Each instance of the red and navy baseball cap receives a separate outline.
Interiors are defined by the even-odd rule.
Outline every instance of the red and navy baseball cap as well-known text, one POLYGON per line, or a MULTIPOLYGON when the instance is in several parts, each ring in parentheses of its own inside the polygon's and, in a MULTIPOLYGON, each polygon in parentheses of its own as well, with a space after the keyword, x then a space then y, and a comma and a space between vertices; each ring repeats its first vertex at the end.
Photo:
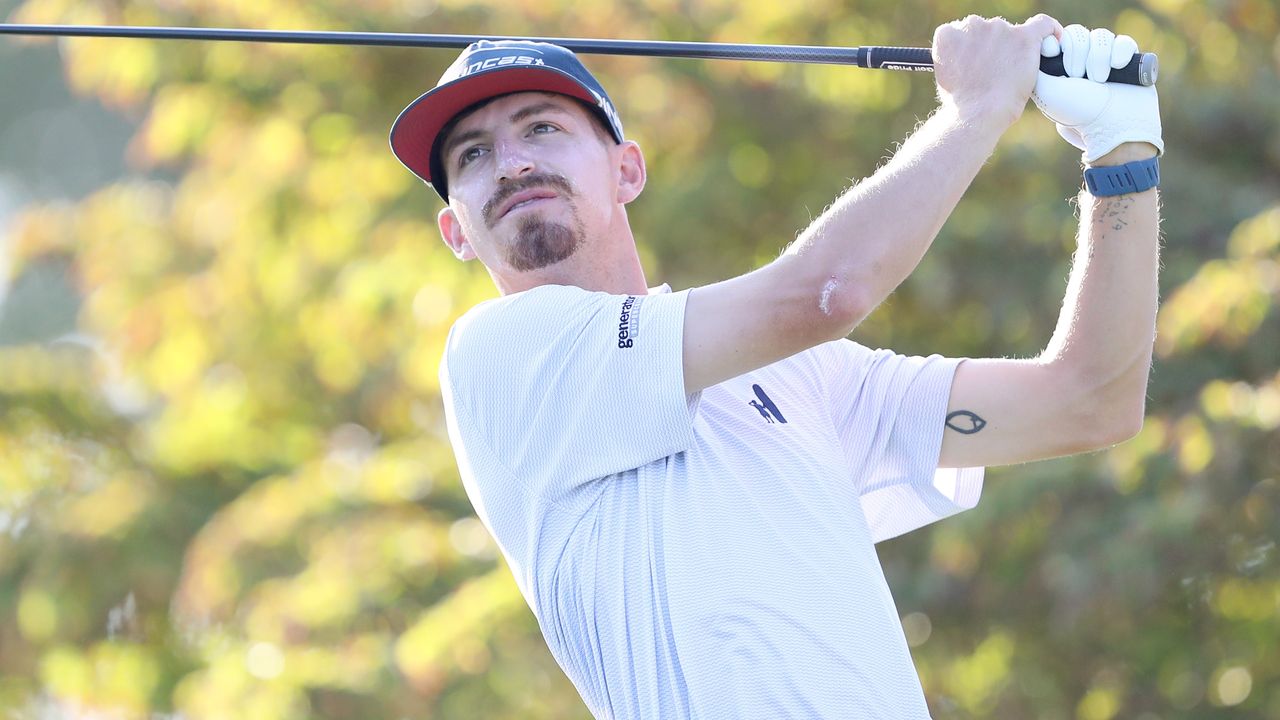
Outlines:
POLYGON ((518 40, 482 40, 468 46, 442 76, 435 88, 417 98, 402 111, 391 129, 390 144, 397 158, 412 172, 433 186, 442 199, 448 202, 446 178, 436 145, 441 132, 456 115, 479 102, 514 92, 539 91, 565 95, 580 100, 598 116, 619 144, 624 138, 621 122, 603 87, 570 50, 550 43, 518 40))

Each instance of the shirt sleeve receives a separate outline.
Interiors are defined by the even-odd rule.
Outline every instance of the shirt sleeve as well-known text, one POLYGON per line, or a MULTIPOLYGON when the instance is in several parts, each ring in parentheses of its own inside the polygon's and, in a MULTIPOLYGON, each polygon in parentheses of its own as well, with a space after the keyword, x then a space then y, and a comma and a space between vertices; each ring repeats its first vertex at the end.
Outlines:
POLYGON ((937 468, 953 376, 962 358, 905 356, 882 349, 872 350, 846 339, 822 346, 833 421, 848 462, 874 542, 892 538, 975 506, 981 493, 985 468, 937 468))
POLYGON ((443 379, 450 387, 450 411, 457 416, 462 443, 482 443, 527 493, 542 494, 550 501, 591 480, 629 470, 687 449, 693 442, 692 418, 697 397, 684 394, 682 350, 684 313, 688 292, 623 297, 566 286, 543 286, 476 307, 456 323, 446 346, 443 379))

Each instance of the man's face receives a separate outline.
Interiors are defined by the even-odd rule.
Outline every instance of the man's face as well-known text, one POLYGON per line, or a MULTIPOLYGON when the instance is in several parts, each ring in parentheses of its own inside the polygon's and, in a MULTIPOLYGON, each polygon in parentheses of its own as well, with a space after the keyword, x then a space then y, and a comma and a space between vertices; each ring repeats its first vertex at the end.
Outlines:
POLYGON ((461 240, 490 270, 504 266, 520 273, 540 269, 572 257, 608 219, 616 199, 616 177, 612 167, 612 141, 603 137, 597 120, 575 100, 552 93, 517 93, 498 98, 460 120, 444 140, 440 157, 448 179, 450 206, 442 214, 441 229, 456 253, 464 254, 449 233, 461 232, 461 240), (452 212, 457 224, 447 226, 444 216, 452 212))

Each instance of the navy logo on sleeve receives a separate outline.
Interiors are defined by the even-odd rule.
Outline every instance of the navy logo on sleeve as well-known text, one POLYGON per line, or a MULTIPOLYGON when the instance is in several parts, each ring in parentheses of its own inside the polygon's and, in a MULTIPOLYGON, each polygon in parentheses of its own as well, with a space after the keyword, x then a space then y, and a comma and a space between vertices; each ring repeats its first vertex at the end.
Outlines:
POLYGON ((631 348, 638 334, 639 316, 639 311, 644 298, 635 296, 627 296, 623 303, 619 319, 617 341, 617 348, 631 348))
POLYGON ((771 399, 759 384, 753 384, 752 388, 758 400, 751 400, 748 404, 755 408, 768 423, 776 423, 786 424, 787 421, 777 406, 771 399))

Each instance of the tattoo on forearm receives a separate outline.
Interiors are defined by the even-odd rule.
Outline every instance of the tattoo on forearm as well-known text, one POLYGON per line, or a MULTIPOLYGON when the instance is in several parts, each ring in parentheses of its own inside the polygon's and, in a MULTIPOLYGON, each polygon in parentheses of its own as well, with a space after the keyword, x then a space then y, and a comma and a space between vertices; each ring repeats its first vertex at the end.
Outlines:
POLYGON ((949 414, 946 419, 946 426, 951 429, 962 434, 971 435, 980 431, 985 427, 987 423, 984 419, 972 412, 965 410, 959 410, 949 414))
POLYGON ((1131 198, 1123 197, 1116 198, 1106 205, 1104 212, 1104 221, 1109 223, 1114 231, 1120 231, 1129 224, 1127 218, 1127 212, 1133 204, 1131 198))

